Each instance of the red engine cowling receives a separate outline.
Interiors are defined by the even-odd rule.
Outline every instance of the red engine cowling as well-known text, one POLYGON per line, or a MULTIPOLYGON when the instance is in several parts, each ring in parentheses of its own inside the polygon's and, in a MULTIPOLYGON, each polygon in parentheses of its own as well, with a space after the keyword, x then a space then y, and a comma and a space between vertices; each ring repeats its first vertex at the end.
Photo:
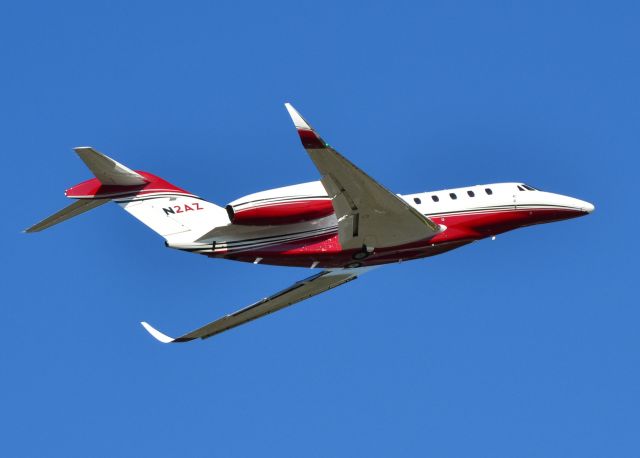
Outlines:
POLYGON ((334 211, 330 198, 320 199, 305 199, 282 201, 276 203, 256 202, 243 203, 232 205, 227 205, 226 209, 230 219, 234 224, 263 226, 266 225, 278 225, 291 224, 325 217, 334 213, 334 211))

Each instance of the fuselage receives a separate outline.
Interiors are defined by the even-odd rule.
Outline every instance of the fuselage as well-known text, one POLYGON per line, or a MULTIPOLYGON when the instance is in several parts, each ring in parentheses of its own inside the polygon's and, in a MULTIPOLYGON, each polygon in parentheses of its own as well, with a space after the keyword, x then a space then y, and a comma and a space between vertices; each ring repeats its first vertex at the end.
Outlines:
POLYGON ((377 247, 371 252, 342 249, 337 233, 338 223, 328 196, 321 182, 317 181, 255 193, 231 202, 227 207, 232 224, 216 229, 200 246, 193 246, 188 250, 209 256, 255 263, 320 268, 335 268, 348 266, 375 265, 410 260, 440 254, 476 241, 522 227, 579 217, 592 212, 594 208, 589 202, 558 194, 538 190, 522 183, 497 183, 403 195, 398 195, 425 216, 441 227, 441 233, 401 246, 377 247))

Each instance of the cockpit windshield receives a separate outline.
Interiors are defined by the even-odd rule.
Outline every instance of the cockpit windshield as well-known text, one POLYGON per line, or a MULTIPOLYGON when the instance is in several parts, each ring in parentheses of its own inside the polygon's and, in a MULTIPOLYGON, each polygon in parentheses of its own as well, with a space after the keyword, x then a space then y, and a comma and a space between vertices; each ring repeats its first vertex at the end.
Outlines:
POLYGON ((518 187, 521 191, 522 189, 520 188, 523 188, 529 191, 538 191, 538 189, 526 184, 522 183, 523 184, 518 185, 518 187))

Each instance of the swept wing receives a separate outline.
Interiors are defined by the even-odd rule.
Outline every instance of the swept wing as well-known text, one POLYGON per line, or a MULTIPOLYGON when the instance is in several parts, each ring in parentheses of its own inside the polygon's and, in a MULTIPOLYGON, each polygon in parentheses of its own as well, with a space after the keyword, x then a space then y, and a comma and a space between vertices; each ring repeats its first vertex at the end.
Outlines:
POLYGON ((277 311, 355 279, 360 275, 374 267, 363 267, 350 269, 326 270, 300 281, 277 293, 201 327, 193 331, 176 338, 169 337, 154 328, 146 322, 141 323, 152 336, 163 343, 174 343, 185 342, 200 338, 205 339, 266 315, 277 311))
POLYGON ((396 246, 429 238, 441 231, 440 227, 421 214, 398 196, 392 193, 327 144, 302 116, 287 102, 285 105, 294 123, 303 145, 322 176, 321 181, 330 197, 338 220, 339 241, 344 249, 365 249, 370 252, 377 248, 396 246))

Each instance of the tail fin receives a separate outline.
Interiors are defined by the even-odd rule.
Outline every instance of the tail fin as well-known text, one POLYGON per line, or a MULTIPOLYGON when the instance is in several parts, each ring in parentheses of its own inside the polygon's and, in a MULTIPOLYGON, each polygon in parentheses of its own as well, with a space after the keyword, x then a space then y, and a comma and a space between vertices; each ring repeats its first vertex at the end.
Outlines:
POLYGON ((97 207, 109 201, 113 201, 132 215, 163 237, 170 243, 186 243, 194 241, 215 227, 229 224, 228 214, 225 209, 203 199, 171 184, 161 178, 146 172, 134 171, 90 147, 79 147, 74 150, 96 177, 72 187, 65 192, 67 197, 79 200, 24 231, 35 232, 40 231, 97 207))

